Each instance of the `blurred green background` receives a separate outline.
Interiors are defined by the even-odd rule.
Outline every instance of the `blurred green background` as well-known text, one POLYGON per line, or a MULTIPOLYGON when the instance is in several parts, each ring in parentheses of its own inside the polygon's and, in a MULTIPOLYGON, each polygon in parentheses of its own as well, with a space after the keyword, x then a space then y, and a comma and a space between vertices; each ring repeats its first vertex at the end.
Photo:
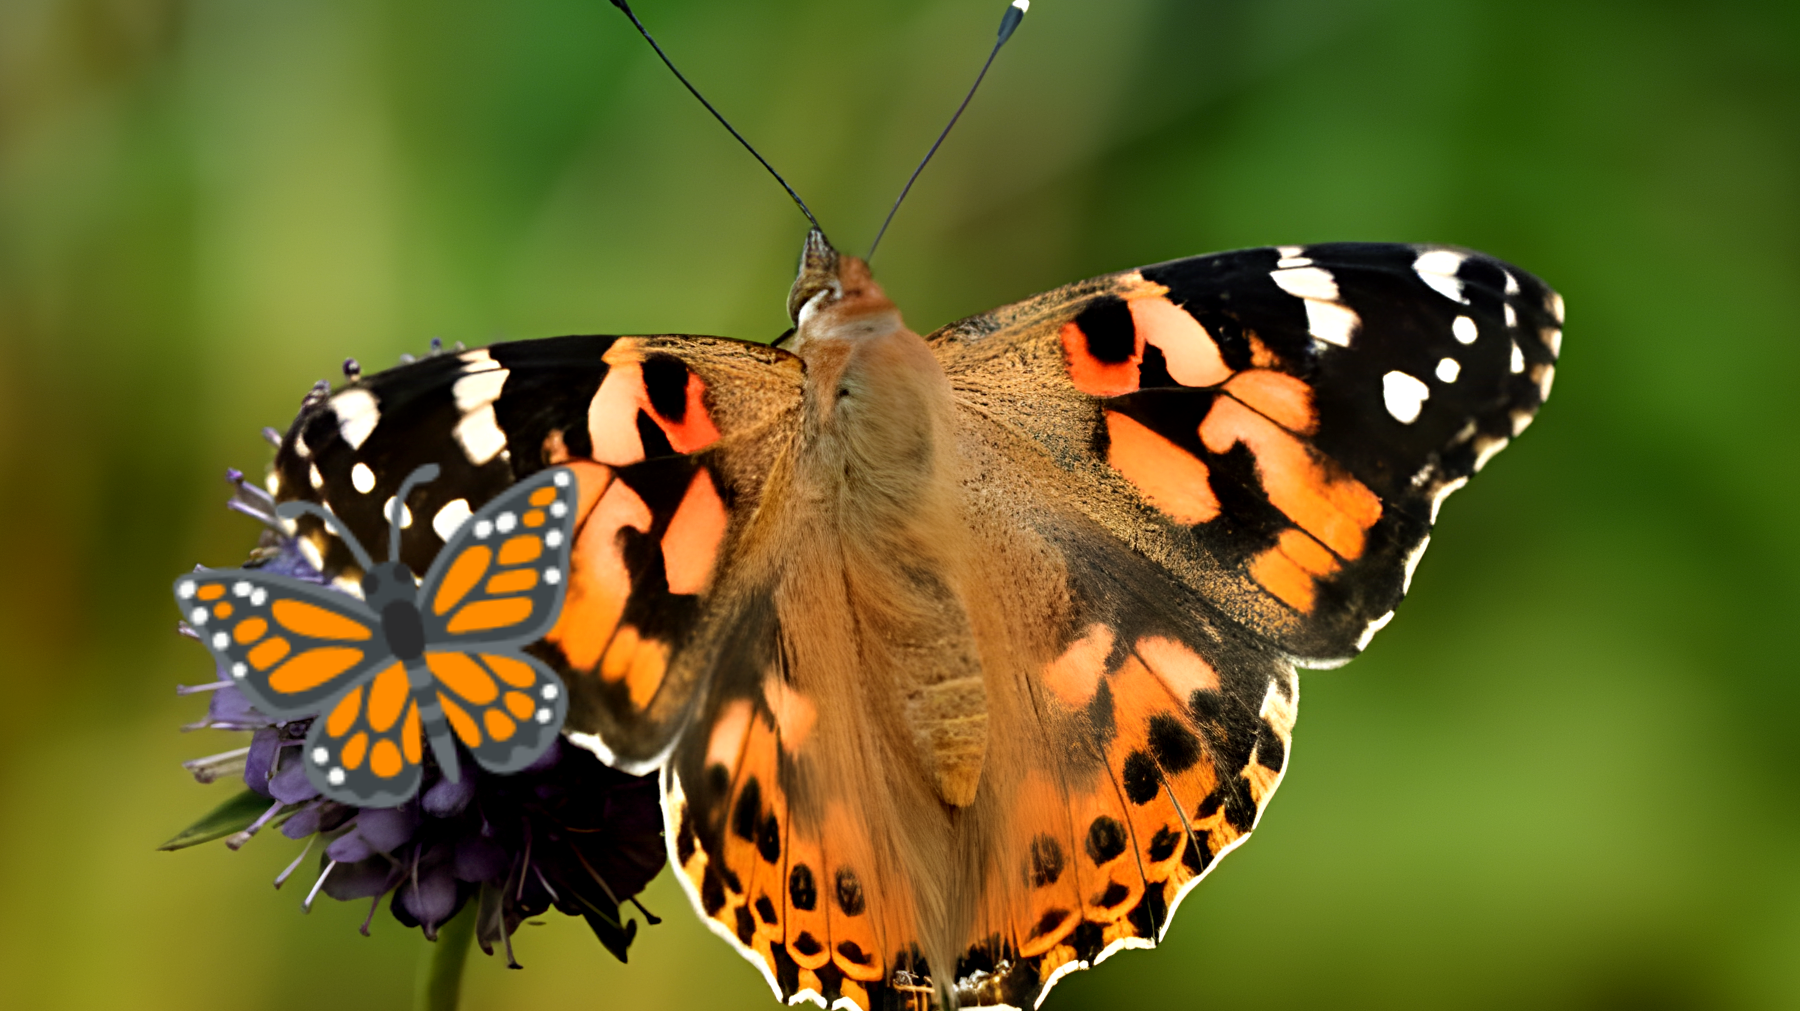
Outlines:
MULTIPOLYGON (((1440 241, 1479 247, 1539 273, 1568 298, 1568 335, 1554 398, 1531 433, 1453 501, 1398 621, 1348 670, 1307 675, 1293 770, 1253 842, 1189 897, 1161 952, 1133 953, 1061 984, 1048 1008, 1800 1008, 1800 690, 1793 644, 1799 594, 1800 4, 1389 0, 1040 0, 890 234, 877 268, 918 330, 1089 275, 1219 248, 1338 239, 1440 241)), ((221 508, 228 464, 259 472, 270 456, 257 428, 287 425, 306 387, 352 355, 374 368, 427 344, 585 332, 777 333, 803 222, 776 187, 677 86, 606 0, 0 0, 0 626, 0 1003, 16 1008, 351 1009, 404 1007, 422 940, 381 914, 371 940, 355 933, 364 909, 325 901, 308 917, 268 883, 298 847, 279 837, 168 854, 153 847, 226 794, 191 782, 177 762, 237 745, 222 732, 177 733, 205 707, 172 687, 211 676, 201 649, 175 637, 166 586, 185 567, 241 560, 256 531, 221 508)), ((860 250, 990 45, 1002 0, 642 0, 640 12, 685 69, 791 179, 844 246, 860 250)), ((772 1008, 756 973, 700 927, 667 875, 645 897, 664 917, 618 966, 577 922, 555 916, 516 939, 524 973, 474 958, 466 1007, 772 1008)))

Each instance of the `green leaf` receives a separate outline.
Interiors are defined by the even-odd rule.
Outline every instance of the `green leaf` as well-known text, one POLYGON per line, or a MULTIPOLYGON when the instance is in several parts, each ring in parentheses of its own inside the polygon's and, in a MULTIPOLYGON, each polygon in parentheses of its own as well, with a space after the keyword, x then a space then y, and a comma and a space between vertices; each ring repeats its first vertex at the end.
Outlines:
POLYGON ((246 789, 217 807, 208 814, 160 846, 160 850, 173 851, 227 836, 245 829, 272 806, 271 800, 246 789))

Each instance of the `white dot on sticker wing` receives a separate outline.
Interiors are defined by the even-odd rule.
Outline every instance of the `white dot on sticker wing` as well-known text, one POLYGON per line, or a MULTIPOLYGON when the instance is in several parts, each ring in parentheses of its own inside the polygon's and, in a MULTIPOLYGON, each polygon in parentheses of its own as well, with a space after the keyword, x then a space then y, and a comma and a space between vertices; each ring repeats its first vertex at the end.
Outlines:
POLYGON ((541 689, 540 693, 543 698, 547 700, 552 700, 556 698, 559 693, 558 687, 554 684, 546 684, 541 689))
POLYGON ((241 598, 247 597, 251 592, 252 586, 246 581, 241 580, 233 584, 232 591, 234 596, 241 598))
POLYGON ((330 755, 327 749, 323 747, 316 747, 312 753, 312 758, 315 764, 324 765, 328 763, 330 755))
POLYGON ((214 634, 212 641, 213 649, 222 651, 227 648, 230 642, 230 637, 222 631, 214 634))
POLYGON ((559 519, 565 516, 568 510, 566 505, 562 500, 558 500, 551 503, 549 510, 551 516, 559 519))
POLYGON ((503 512, 495 519, 495 529, 502 534, 510 533, 515 527, 517 523, 517 518, 515 514, 509 511, 503 512))
POLYGON ((334 786, 341 786, 344 782, 347 776, 341 767, 335 767, 328 771, 326 778, 328 782, 334 786))
POLYGON ((553 480, 554 484, 559 488, 568 486, 569 482, 569 474, 565 471, 560 471, 554 475, 553 480))
POLYGON ((178 587, 177 592, 178 596, 184 600, 191 599, 195 594, 197 589, 196 584, 191 580, 181 582, 178 587))
POLYGON ((493 532, 494 528, 493 523, 489 520, 484 518, 476 521, 473 531, 476 539, 487 539, 493 532))
POLYGON ((553 567, 545 569, 543 575, 544 581, 550 585, 556 585, 560 583, 562 575, 559 569, 553 567))
POLYGON ((253 589, 250 601, 253 606, 260 607, 267 601, 267 591, 260 587, 253 589))
POLYGON ((233 677, 241 679, 247 675, 247 668, 246 664, 240 661, 233 664, 230 671, 233 677))
POLYGON ((189 617, 190 624, 196 627, 205 625, 209 616, 205 608, 195 608, 190 612, 189 617))
POLYGON ((547 708, 540 708, 536 714, 536 721, 541 724, 547 724, 551 719, 553 715, 552 711, 547 708))
POLYGON ((546 546, 552 549, 560 548, 564 539, 561 530, 553 529, 546 532, 544 539, 546 546))

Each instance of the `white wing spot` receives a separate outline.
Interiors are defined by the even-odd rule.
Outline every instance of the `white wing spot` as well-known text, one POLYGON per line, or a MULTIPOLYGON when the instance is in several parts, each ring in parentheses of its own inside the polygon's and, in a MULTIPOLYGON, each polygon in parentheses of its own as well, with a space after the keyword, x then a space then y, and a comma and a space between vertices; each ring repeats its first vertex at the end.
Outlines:
POLYGON ((490 360, 485 368, 471 368, 454 382, 452 391, 458 411, 463 414, 468 414, 491 404, 497 400, 510 372, 490 360))
POLYGON ((178 596, 182 599, 191 599, 197 591, 195 581, 189 580, 181 583, 177 589, 178 596))
POLYGON ((1522 373, 1525 368, 1525 361, 1520 347, 1515 340, 1512 345, 1511 352, 1510 371, 1515 374, 1522 373))
POLYGON ((569 474, 565 471, 558 471, 553 478, 553 483, 560 488, 566 488, 569 483, 569 474))
POLYGON ((1339 303, 1314 300, 1305 300, 1309 333, 1319 340, 1342 347, 1348 347, 1353 336, 1360 326, 1360 319, 1355 311, 1339 303))
POLYGON ((190 624, 196 627, 200 627, 205 625, 209 616, 207 610, 203 607, 193 609, 189 615, 190 624))
POLYGON ((1505 282, 1504 291, 1506 295, 1511 296, 1516 295, 1520 293, 1520 287, 1515 277, 1508 271, 1503 271, 1505 278, 1505 282))
POLYGON ((316 747, 312 753, 312 758, 315 764, 323 765, 328 763, 329 759, 329 751, 323 747, 316 747))
POLYGON ((1502 437, 1489 437, 1476 443, 1477 456, 1473 468, 1478 472, 1483 469, 1493 456, 1506 447, 1509 443, 1509 439, 1502 437))
POLYGON ((489 520, 484 518, 476 521, 474 529, 474 534, 477 539, 487 539, 493 532, 493 523, 489 520))
POLYGON ((1517 327, 1517 316, 1513 305, 1506 302, 1503 306, 1503 311, 1505 324, 1508 329, 1513 329, 1517 327))
POLYGON ((373 431, 380 419, 380 412, 377 400, 372 393, 363 389, 351 389, 343 392, 332 398, 331 405, 338 419, 340 436, 354 449, 359 449, 373 431))
POLYGON ((1359 637, 1356 648, 1358 652, 1364 650, 1375 635, 1389 624, 1395 615, 1391 610, 1385 614, 1371 621, 1359 637))
POLYGON ((263 606, 267 599, 267 592, 265 589, 258 587, 253 592, 250 599, 252 605, 258 607, 263 606))
POLYGON ((249 596, 252 589, 251 584, 244 580, 240 580, 233 584, 232 591, 233 595, 240 598, 244 598, 249 596))
POLYGON ((432 528, 442 540, 448 542, 455 533, 471 517, 471 510, 466 499, 459 498, 445 505, 437 512, 432 521, 432 528))
POLYGON ((1565 322, 1564 301, 1559 293, 1552 292, 1546 302, 1546 306, 1560 326, 1565 322))
POLYGON ((1540 397, 1541 401, 1547 401, 1550 395, 1554 377, 1554 365, 1541 365, 1542 373, 1536 378, 1540 388, 1540 397))
POLYGON ((1458 315, 1452 323, 1452 334, 1457 341, 1464 345, 1472 345, 1477 339, 1479 335, 1478 328, 1474 321, 1468 315, 1458 315))
POLYGON ((1436 523, 1439 511, 1444 500, 1452 493, 1459 489, 1467 483, 1467 477, 1459 477, 1446 483, 1437 489, 1432 500, 1430 517, 1432 524, 1436 523))
POLYGON ((536 721, 541 724, 547 724, 551 719, 553 715, 552 711, 547 708, 540 708, 536 714, 536 721))
POLYGON ((1299 298, 1336 301, 1340 295, 1333 275, 1325 269, 1311 266, 1281 269, 1271 272, 1271 279, 1286 292, 1299 298))
POLYGON ((544 539, 546 546, 552 549, 560 548, 563 542, 563 535, 561 530, 553 529, 545 533, 544 539))
POLYGON ((1430 538, 1428 534, 1409 554, 1404 561, 1403 595, 1408 592, 1415 572, 1430 542, 1430 538))
POLYGON ((1551 352, 1553 356, 1560 357, 1560 348, 1562 340, 1562 330, 1558 328, 1546 328, 1540 332, 1540 337, 1551 352))
POLYGON ((326 776, 328 783, 334 786, 341 786, 344 782, 347 776, 341 767, 335 767, 330 769, 326 776))
POLYGON ((215 650, 223 650, 227 648, 230 642, 230 637, 226 632, 220 631, 213 636, 212 643, 215 650))
MULTIPOLYGON (((398 504, 400 515, 400 528, 409 529, 414 521, 409 507, 404 504, 398 504)), ((382 515, 387 522, 392 523, 397 503, 395 496, 390 496, 382 508, 382 515)))
POLYGON ((1399 371, 1390 371, 1383 377, 1383 390, 1384 402, 1390 414, 1397 420, 1405 424, 1413 423, 1421 412, 1423 404, 1429 397, 1429 390, 1425 383, 1410 375, 1399 371))
POLYGON ((231 673, 234 678, 241 679, 247 675, 247 668, 246 664, 240 661, 233 664, 231 668, 231 673))
POLYGON ((1440 360, 1436 367, 1435 374, 1438 380, 1445 383, 1454 383, 1460 374, 1460 363, 1448 356, 1440 360))
POLYGON ((1421 254, 1414 261, 1414 271, 1424 283, 1453 300, 1466 303, 1462 288, 1462 282, 1456 275, 1467 256, 1450 250, 1432 250, 1421 254))
POLYGON ((540 694, 545 700, 552 700, 556 698, 559 693, 557 685, 552 684, 547 684, 542 687, 540 694))
POLYGON ((491 403, 481 406, 478 410, 465 414, 453 429, 453 434, 462 448, 467 459, 478 467, 487 464, 505 448, 506 441, 504 433, 498 427, 493 408, 491 403))
POLYGON ((495 521, 495 527, 500 533, 505 534, 510 533, 515 527, 517 523, 517 518, 514 513, 507 511, 500 514, 495 521))
POLYGON ((559 569, 555 568, 546 568, 544 572, 543 576, 546 583, 550 585, 556 585, 560 583, 562 575, 559 569))
POLYGON ((568 510, 566 503, 560 500, 550 503, 549 512, 552 517, 560 519, 566 515, 568 510))
POLYGON ((375 477, 371 469, 365 463, 359 462, 354 465, 351 473, 352 483, 355 489, 360 493, 366 494, 373 490, 375 483, 375 477))
POLYGON ((1534 419, 1534 415, 1529 410, 1517 409, 1512 412, 1511 418, 1513 435, 1517 437, 1528 427, 1534 419))
POLYGON ((316 464, 309 465, 309 483, 314 490, 319 490, 323 484, 323 478, 316 464))
POLYGON ((1320 341, 1347 348, 1361 323, 1355 311, 1339 303, 1340 292, 1332 274, 1323 268, 1301 264, 1311 262, 1302 258, 1284 258, 1279 269, 1271 272, 1270 278, 1286 292, 1304 300, 1310 334, 1320 341))

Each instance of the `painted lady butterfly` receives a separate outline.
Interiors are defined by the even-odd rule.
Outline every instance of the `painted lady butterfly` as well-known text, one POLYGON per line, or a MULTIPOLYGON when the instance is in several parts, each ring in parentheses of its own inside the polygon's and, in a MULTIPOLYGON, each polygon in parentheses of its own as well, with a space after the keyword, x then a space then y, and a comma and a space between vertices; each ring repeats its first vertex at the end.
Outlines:
MULTIPOLYGON (((672 858, 701 915, 762 971, 779 997, 861 1008, 1037 1003, 1063 974, 1160 939, 1182 897, 1251 831, 1285 770, 1298 693, 1295 666, 1334 667, 1360 652, 1402 599, 1443 500, 1524 429, 1550 390, 1563 316, 1561 298, 1532 276, 1485 256, 1446 247, 1369 244, 1263 248, 1186 259, 1079 282, 918 337, 859 261, 812 232, 788 304, 796 328, 776 346, 695 336, 571 336, 437 355, 354 381, 308 408, 283 439, 270 482, 280 498, 321 502, 365 543, 384 530, 383 505, 420 463, 439 462, 444 474, 401 499, 414 520, 397 534, 399 560, 423 572, 472 514, 554 467, 575 477, 567 594, 559 619, 531 650, 562 676, 573 738, 629 771, 661 770, 672 858)), ((301 519, 302 542, 325 573, 351 578, 366 566, 313 515, 301 519)))

